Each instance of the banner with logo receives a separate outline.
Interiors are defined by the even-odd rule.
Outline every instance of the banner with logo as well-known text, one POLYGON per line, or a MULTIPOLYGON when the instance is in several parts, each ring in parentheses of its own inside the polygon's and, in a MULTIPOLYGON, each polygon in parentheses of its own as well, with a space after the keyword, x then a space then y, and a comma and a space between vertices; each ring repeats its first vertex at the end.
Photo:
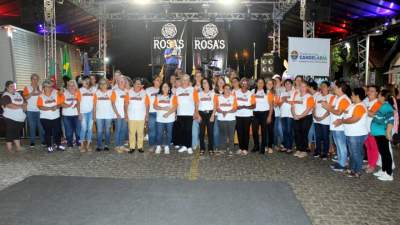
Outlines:
POLYGON ((289 37, 288 58, 288 75, 291 77, 295 77, 296 75, 315 76, 321 77, 322 76, 329 76, 330 70, 330 39, 311 38, 307 38, 289 37))
POLYGON ((159 22, 155 22, 150 24, 151 28, 150 29, 152 34, 151 53, 151 64, 155 67, 161 67, 165 64, 164 53, 165 49, 169 47, 169 43, 172 41, 176 41, 178 49, 178 55, 180 55, 180 60, 179 67, 185 70, 186 60, 186 44, 187 40, 186 23, 184 22, 165 22, 163 23, 159 22))
POLYGON ((228 51, 228 37, 227 32, 225 28, 224 23, 202 23, 193 23, 192 34, 193 60, 193 67, 198 68, 209 69, 209 71, 220 72, 222 73, 227 67, 228 51))

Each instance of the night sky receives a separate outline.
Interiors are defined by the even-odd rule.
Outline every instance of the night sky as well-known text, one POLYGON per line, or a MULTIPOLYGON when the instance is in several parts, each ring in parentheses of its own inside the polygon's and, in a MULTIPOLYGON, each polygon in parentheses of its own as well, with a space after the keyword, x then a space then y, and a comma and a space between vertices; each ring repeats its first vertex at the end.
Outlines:
MULTIPOLYGON (((151 67, 147 66, 151 63, 150 53, 151 33, 144 22, 126 21, 119 21, 112 24, 112 36, 108 46, 108 55, 110 58, 110 63, 125 74, 132 77, 151 77, 151 67)), ((239 21, 237 22, 231 22, 230 26, 226 23, 226 27, 231 27, 228 31, 229 45, 229 56, 228 65, 234 68, 237 68, 237 64, 234 56, 235 52, 239 52, 241 56, 244 48, 248 50, 250 57, 247 63, 247 70, 249 74, 252 70, 253 60, 253 42, 256 42, 256 56, 259 57, 267 51, 267 28, 264 23, 248 21, 239 21)), ((240 62, 240 68, 243 73, 243 66, 244 62, 240 62)), ((191 62, 191 56, 187 55, 187 60, 191 62)), ((189 70, 191 70, 191 65, 188 65, 189 70)), ((186 71, 190 73, 192 71, 186 71)))

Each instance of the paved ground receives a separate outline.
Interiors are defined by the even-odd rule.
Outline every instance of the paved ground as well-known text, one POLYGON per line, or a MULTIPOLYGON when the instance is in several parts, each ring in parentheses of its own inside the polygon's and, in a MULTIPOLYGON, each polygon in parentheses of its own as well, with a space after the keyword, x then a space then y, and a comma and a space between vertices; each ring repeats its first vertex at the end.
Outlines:
MULTIPOLYGON (((53 175, 126 178, 155 178, 159 177, 195 180, 197 179, 214 180, 278 181, 285 181, 289 183, 305 209, 313 224, 318 225, 346 225, 350 224, 365 225, 400 225, 400 174, 396 170, 394 182, 386 183, 378 181, 371 175, 364 175, 359 179, 352 179, 333 172, 328 167, 330 162, 317 160, 311 158, 303 159, 298 159, 282 153, 275 153, 269 156, 254 154, 244 157, 213 156, 215 157, 194 155, 178 154, 174 152, 170 155, 155 155, 151 153, 118 154, 114 152, 106 152, 87 154, 80 154, 77 150, 48 154, 40 150, 30 151, 14 154, 5 153, 4 147, 0 147, 0 190, 25 178, 32 175, 53 175)), ((399 159, 396 165, 400 165, 399 159)))

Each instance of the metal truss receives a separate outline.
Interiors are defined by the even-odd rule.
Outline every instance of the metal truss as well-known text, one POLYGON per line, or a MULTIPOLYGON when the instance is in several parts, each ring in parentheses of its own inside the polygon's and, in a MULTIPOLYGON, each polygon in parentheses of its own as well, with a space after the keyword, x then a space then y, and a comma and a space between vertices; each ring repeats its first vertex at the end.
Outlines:
MULTIPOLYGON (((219 0, 153 0, 153 1, 148 4, 219 4, 219 0)), ((109 0, 107 1, 105 0, 101 2, 97 2, 94 0, 68 0, 74 4, 79 5, 85 5, 105 4, 110 5, 115 4, 130 3, 133 1, 131 0, 109 0)), ((251 1, 248 0, 244 1, 239 1, 238 4, 246 5, 251 4, 273 4, 277 2, 277 0, 263 0, 251 1)), ((292 0, 287 0, 290 1, 292 0)))
POLYGON ((155 13, 125 13, 119 12, 117 13, 106 13, 105 16, 108 20, 126 20, 149 21, 183 21, 187 20, 200 21, 206 20, 225 21, 248 20, 266 21, 271 19, 271 13, 196 13, 175 13, 173 12, 165 14, 155 13))
POLYGON ((369 81, 369 51, 370 39, 370 35, 364 35, 366 36, 362 36, 358 37, 357 41, 358 61, 358 70, 360 78, 364 78, 365 80, 365 84, 368 85, 369 81))
POLYGON ((299 1, 297 0, 279 0, 278 2, 274 4, 273 9, 272 17, 273 27, 273 34, 272 38, 273 46, 273 52, 278 52, 276 53, 280 54, 280 50, 281 30, 281 20, 282 22, 284 16, 290 9, 294 7, 294 5, 299 1))
MULTIPOLYGON (((44 0, 44 36, 43 34, 44 40, 45 63, 45 78, 49 78, 52 75, 56 75, 56 68, 57 59, 56 55, 57 51, 56 42, 56 25, 55 4, 55 0, 44 0), (54 74, 49 74, 53 71, 54 74)), ((55 76, 54 78, 55 82, 57 80, 55 76)))
POLYGON ((303 21, 303 37, 308 38, 314 38, 315 36, 315 22, 311 21, 303 21))
POLYGON ((98 19, 99 21, 99 44, 98 57, 100 61, 102 64, 104 73, 106 73, 106 60, 105 60, 107 56, 107 19, 104 14, 105 12, 105 5, 104 7, 103 5, 102 10, 103 15, 100 15, 98 19))

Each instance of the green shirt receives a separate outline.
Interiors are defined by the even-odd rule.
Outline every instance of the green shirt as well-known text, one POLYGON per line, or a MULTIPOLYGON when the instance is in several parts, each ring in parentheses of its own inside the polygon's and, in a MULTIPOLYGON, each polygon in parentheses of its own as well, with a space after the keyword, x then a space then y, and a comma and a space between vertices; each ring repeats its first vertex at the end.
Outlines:
POLYGON ((388 124, 394 124, 394 111, 392 106, 387 102, 385 102, 380 108, 377 112, 373 118, 371 125, 371 134, 374 136, 386 136, 386 129, 388 124))

